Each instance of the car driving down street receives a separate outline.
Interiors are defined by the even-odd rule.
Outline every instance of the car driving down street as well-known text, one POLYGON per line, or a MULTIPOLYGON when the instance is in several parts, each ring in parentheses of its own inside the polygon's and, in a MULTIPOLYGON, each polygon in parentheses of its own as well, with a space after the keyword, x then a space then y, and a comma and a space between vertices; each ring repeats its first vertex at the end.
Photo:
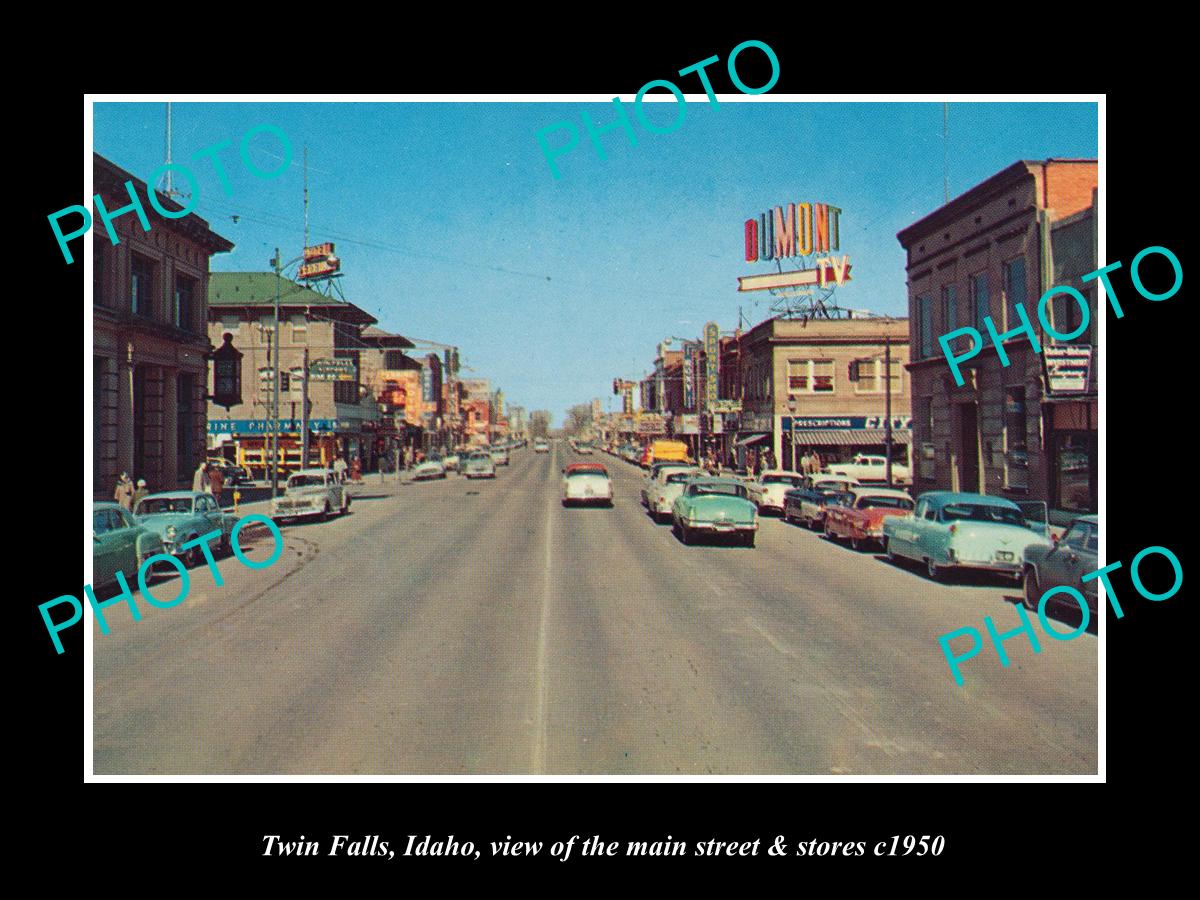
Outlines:
POLYGON ((563 469, 563 506, 579 504, 601 504, 611 507, 613 502, 612 482, 605 466, 599 463, 573 463, 563 469))

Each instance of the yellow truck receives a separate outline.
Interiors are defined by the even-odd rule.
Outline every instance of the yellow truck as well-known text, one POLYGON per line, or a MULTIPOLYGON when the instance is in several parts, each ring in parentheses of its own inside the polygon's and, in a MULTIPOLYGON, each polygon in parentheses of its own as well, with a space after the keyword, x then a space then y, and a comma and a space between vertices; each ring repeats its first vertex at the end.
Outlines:
POLYGON ((693 462, 688 451, 688 446, 684 441, 661 439, 652 441, 651 448, 651 462, 674 461, 689 463, 693 462))

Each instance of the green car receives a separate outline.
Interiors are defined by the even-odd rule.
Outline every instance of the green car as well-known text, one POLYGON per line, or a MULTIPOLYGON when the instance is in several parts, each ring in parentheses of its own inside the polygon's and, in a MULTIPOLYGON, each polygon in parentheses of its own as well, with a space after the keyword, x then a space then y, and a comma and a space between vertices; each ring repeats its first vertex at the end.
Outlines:
POLYGON ((116 581, 116 572, 121 571, 133 591, 137 589, 137 573, 145 559, 163 552, 162 540, 152 529, 140 524, 133 514, 115 502, 93 502, 93 588, 116 581))
POLYGON ((757 506, 748 499, 745 486, 735 479, 718 477, 692 478, 674 502, 671 512, 673 528, 684 544, 691 544, 694 536, 701 534, 731 534, 739 537, 746 546, 753 547, 758 526, 757 506))

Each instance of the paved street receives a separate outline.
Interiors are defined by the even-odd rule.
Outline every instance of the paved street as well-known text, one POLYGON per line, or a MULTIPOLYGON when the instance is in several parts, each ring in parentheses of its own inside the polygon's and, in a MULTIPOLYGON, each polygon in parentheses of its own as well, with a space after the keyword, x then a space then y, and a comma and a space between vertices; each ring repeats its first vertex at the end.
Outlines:
MULTIPOLYGON (((1044 639, 1036 656, 1024 636, 1006 642, 1013 665, 1003 669, 990 646, 963 666, 966 686, 956 687, 936 638, 992 616, 1002 631, 1017 626, 1016 588, 979 578, 946 586, 772 517, 762 519, 757 548, 682 544, 646 515, 637 498, 642 472, 604 453, 593 456, 614 474, 613 509, 562 509, 560 467, 577 458, 563 442, 547 456, 519 449, 494 481, 366 482, 341 520, 284 527, 285 558, 260 573, 221 559, 225 585, 217 588, 203 567, 193 571, 193 596, 174 610, 146 609, 141 623, 111 607, 112 635, 94 634, 94 749, 96 774, 299 773, 533 773, 762 774, 1094 773, 1097 766, 1097 642, 1094 633, 1066 643, 1044 639)), ((175 594, 174 575, 153 588, 167 599, 175 594)))

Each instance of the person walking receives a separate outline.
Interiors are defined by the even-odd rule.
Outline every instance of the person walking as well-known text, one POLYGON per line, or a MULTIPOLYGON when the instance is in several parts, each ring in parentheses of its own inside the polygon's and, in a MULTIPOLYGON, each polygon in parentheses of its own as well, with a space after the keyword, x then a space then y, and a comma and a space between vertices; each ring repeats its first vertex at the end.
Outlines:
POLYGON ((192 488, 192 492, 200 492, 205 490, 205 485, 207 482, 207 463, 201 460, 194 474, 192 488))
POLYGON ((348 466, 340 454, 335 457, 333 464, 333 469, 336 480, 340 483, 345 483, 345 474, 348 466))
POLYGON ((221 502, 221 498, 224 482, 224 477, 219 467, 215 466, 210 466, 208 472, 208 489, 219 507, 221 502))
POLYGON ((807 448, 801 458, 801 468, 802 474, 807 475, 812 474, 810 453, 807 448))
POLYGON ((133 505, 134 485, 127 472, 122 472, 118 480, 114 494, 114 500, 127 510, 132 510, 133 505))
POLYGON ((132 508, 136 509, 139 501, 150 493, 147 486, 145 479, 139 479, 137 482, 137 486, 132 498, 132 508))
POLYGON ((811 462, 813 474, 819 474, 822 470, 822 461, 818 452, 814 449, 812 453, 812 462, 811 462))

